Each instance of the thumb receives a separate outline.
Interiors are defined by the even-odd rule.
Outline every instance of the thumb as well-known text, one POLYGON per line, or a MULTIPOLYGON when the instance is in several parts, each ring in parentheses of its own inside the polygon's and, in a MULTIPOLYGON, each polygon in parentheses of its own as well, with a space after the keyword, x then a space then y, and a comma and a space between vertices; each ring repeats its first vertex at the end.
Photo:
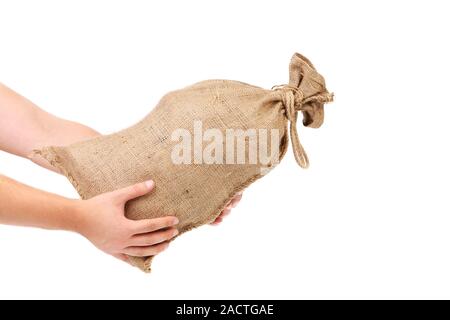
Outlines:
POLYGON ((152 190, 153 190, 154 186, 155 185, 153 180, 148 180, 148 181, 140 183, 120 189, 117 190, 113 192, 113 197, 114 197, 122 203, 124 203, 128 201, 144 195, 148 193, 152 190))

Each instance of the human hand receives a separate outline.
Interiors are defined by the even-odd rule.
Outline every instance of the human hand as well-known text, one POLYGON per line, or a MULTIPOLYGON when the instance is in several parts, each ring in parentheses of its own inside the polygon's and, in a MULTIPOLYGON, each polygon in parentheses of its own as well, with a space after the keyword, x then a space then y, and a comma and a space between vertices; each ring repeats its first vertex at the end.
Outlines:
POLYGON ((235 197, 230 200, 225 208, 222 212, 211 225, 218 225, 222 222, 224 218, 230 214, 232 209, 235 208, 242 198, 242 192, 240 192, 236 194, 235 197))
POLYGON ((179 223, 177 217, 169 216, 160 218, 134 221, 126 218, 124 212, 126 202, 149 193, 154 187, 154 181, 148 181, 111 192, 105 193, 88 200, 78 201, 77 210, 80 217, 79 223, 76 231, 85 237, 90 241, 99 249, 106 253, 126 262, 129 262, 127 256, 145 257, 157 255, 168 247, 170 240, 178 234, 178 230, 174 226, 179 223))

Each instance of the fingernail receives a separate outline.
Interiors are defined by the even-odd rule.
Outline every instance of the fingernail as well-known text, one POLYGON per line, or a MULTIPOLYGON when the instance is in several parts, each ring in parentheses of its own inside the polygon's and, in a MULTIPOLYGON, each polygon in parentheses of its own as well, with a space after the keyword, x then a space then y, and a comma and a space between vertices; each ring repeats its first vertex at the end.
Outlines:
POLYGON ((177 230, 174 231, 174 236, 177 236, 179 233, 179 231, 177 230))
POLYGON ((149 189, 150 189, 154 186, 154 182, 153 180, 149 180, 145 182, 146 187, 149 189))
POLYGON ((175 216, 173 224, 175 225, 179 223, 179 219, 176 217, 175 216))

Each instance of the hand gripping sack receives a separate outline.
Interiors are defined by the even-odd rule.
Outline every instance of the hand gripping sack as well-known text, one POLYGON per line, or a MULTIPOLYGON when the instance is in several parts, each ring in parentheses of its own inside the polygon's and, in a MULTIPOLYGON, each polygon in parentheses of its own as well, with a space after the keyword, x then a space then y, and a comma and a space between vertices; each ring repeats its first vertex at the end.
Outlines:
MULTIPOLYGON (((258 179, 277 164, 284 155, 290 138, 296 161, 305 169, 308 165, 308 158, 299 140, 296 126, 298 111, 302 112, 304 126, 317 128, 322 124, 324 116, 323 104, 332 101, 332 95, 326 89, 324 80, 308 59, 299 54, 294 54, 289 67, 289 84, 275 87, 269 90, 236 81, 222 80, 207 80, 167 94, 162 98, 158 104, 142 121, 131 127, 114 134, 102 136, 65 147, 51 146, 35 151, 64 174, 70 181, 84 200, 97 195, 151 179, 155 181, 156 187, 152 193, 126 203, 126 216, 131 219, 147 219, 170 215, 178 216, 180 222, 177 227, 181 234, 194 228, 214 221, 232 197, 258 179), (268 147, 258 143, 256 152, 249 147, 255 133, 272 139, 268 147), (234 128, 235 145, 230 146, 226 136, 234 128), (187 138, 188 149, 180 149, 183 133, 187 138), (255 153, 265 154, 264 161, 254 161, 255 153), (238 138, 245 142, 243 151, 238 142, 238 138), (212 148, 210 142, 215 140, 216 148, 212 148), (205 154, 212 154, 208 159, 204 159, 205 154), (272 137, 271 132, 279 133, 272 137)), ((132 264, 149 273, 153 257, 145 258, 130 257, 132 264)))

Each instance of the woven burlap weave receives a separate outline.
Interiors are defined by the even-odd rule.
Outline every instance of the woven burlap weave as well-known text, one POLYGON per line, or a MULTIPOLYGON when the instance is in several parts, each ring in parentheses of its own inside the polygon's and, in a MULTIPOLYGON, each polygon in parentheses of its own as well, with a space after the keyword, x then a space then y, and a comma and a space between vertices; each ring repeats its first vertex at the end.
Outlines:
MULTIPOLYGON (((194 228, 214 221, 231 198, 263 175, 261 164, 174 164, 171 155, 175 143, 170 136, 177 129, 187 129, 193 134, 193 121, 202 121, 203 130, 212 128, 224 131, 229 128, 246 129, 278 129, 280 133, 279 155, 266 166, 269 170, 284 156, 290 136, 295 157, 300 166, 308 167, 308 159, 298 137, 296 124, 298 112, 303 112, 303 124, 310 127, 319 127, 323 121, 323 104, 332 100, 332 96, 326 89, 324 79, 307 59, 298 53, 293 55, 290 65, 289 84, 278 86, 268 90, 236 81, 220 80, 207 80, 165 95, 147 117, 132 127, 111 135, 100 136, 90 140, 64 147, 51 146, 36 151, 67 176, 83 199, 87 199, 103 193, 151 179, 155 181, 156 189, 150 194, 129 202, 126 207, 126 216, 131 219, 146 219, 175 214, 180 220, 178 227, 181 234, 194 228)), ((130 257, 133 264, 145 271, 150 271, 152 258, 142 258, 130 257)))

